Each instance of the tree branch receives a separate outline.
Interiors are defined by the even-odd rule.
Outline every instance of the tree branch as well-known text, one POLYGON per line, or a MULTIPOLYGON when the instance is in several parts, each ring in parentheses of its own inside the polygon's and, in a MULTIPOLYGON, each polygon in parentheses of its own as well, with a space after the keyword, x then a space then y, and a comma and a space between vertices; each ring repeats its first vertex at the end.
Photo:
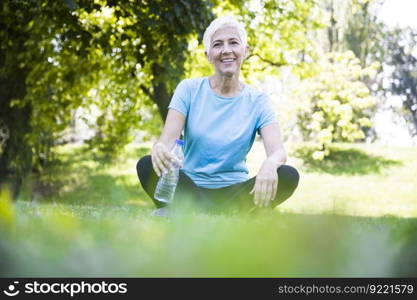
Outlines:
POLYGON ((253 56, 256 56, 262 61, 269 64, 270 65, 276 67, 281 67, 285 65, 284 63, 271 61, 272 60, 267 59, 256 53, 249 55, 248 58, 248 59, 253 56))
POLYGON ((148 88, 142 84, 142 85, 139 86, 144 93, 150 98, 152 98, 152 94, 149 89, 150 88, 148 88))

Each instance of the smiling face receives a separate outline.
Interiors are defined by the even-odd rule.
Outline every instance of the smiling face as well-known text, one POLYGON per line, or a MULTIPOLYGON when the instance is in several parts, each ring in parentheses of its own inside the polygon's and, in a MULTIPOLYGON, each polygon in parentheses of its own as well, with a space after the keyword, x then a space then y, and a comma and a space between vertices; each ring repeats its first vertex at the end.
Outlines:
POLYGON ((221 74, 219 75, 230 77, 239 73, 242 61, 247 56, 247 46, 243 45, 238 33, 238 30, 234 27, 229 26, 218 29, 213 35, 208 53, 206 55, 209 61, 214 65, 216 73, 221 74))

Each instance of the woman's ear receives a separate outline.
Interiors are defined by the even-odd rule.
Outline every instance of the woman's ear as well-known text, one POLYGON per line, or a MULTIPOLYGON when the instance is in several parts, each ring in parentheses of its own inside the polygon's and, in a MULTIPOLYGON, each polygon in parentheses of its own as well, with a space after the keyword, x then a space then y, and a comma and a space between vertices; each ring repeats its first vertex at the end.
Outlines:
POLYGON ((210 63, 212 63, 209 55, 208 54, 206 50, 205 52, 204 52, 207 59, 210 63))
POLYGON ((250 53, 250 49, 249 46, 246 46, 245 50, 244 59, 247 59, 248 58, 250 53))

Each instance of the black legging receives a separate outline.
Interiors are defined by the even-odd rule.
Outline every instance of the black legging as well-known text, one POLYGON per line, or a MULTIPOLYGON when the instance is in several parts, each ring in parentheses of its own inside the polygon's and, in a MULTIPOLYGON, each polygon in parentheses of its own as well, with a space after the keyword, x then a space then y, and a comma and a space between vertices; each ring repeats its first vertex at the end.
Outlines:
MULTIPOLYGON (((180 169, 179 181, 175 193, 173 203, 188 201, 194 205, 205 210, 225 210, 231 208, 238 208, 249 209, 255 206, 253 200, 253 195, 249 194, 255 184, 256 176, 244 182, 221 188, 210 189, 199 187, 180 169)), ((269 207, 274 207, 290 197, 293 193, 297 186, 299 181, 299 175, 296 169, 288 165, 283 165, 278 168, 278 188, 275 199, 269 205, 269 207)), ((167 204, 159 201, 154 198, 154 192, 159 178, 152 167, 151 155, 146 155, 139 160, 136 167, 139 180, 144 190, 153 201, 158 208, 165 206, 167 204)))

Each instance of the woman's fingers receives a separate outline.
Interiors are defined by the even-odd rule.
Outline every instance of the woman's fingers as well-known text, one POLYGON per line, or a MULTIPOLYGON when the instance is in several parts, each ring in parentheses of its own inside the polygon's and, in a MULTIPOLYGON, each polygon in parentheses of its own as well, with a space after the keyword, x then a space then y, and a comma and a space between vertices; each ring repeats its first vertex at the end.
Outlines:
POLYGON ((164 153, 162 153, 161 157, 160 155, 160 160, 162 167, 166 173, 167 170, 168 171, 171 167, 171 161, 169 157, 169 156, 164 153))
POLYGON ((251 192, 249 193, 252 194, 253 194, 254 200, 255 205, 258 206, 260 204, 259 201, 259 183, 260 182, 256 181, 254 186, 251 192))
POLYGON ((156 155, 156 161, 157 167, 159 171, 160 176, 161 175, 166 172, 166 168, 163 161, 160 157, 161 156, 156 155))
POLYGON ((254 202, 256 206, 265 207, 266 207, 275 199, 277 191, 278 185, 278 178, 267 178, 257 177, 254 185, 251 191, 250 190, 250 194, 254 195, 254 202))
POLYGON ((171 161, 170 159, 166 159, 166 157, 163 152, 163 150, 159 150, 159 149, 155 151, 151 157, 152 159, 152 163, 154 167, 154 169, 158 176, 168 171, 171 167, 171 161))
POLYGON ((268 188, 266 183, 260 180, 257 180, 251 192, 249 193, 254 195, 254 202, 256 206, 262 207, 266 205, 267 201, 266 197, 267 189, 268 188))
POLYGON ((172 165, 171 160, 166 158, 168 156, 164 156, 164 154, 162 154, 162 155, 158 157, 159 161, 159 168, 161 169, 162 173, 165 173, 169 171, 172 165))
POLYGON ((264 206, 267 207, 270 201, 270 200, 272 193, 272 182, 269 181, 265 183, 265 188, 266 190, 264 196, 265 197, 264 200, 264 206))
POLYGON ((277 182, 274 180, 270 182, 269 187, 268 200, 267 205, 272 202, 275 198, 276 192, 277 182))
POLYGON ((278 179, 275 183, 274 181, 272 192, 271 198, 270 202, 274 201, 275 199, 278 187, 278 179))
POLYGON ((160 176, 161 172, 158 165, 157 160, 155 155, 151 155, 151 159, 153 168, 155 172, 158 176, 160 176))
POLYGON ((249 193, 249 194, 253 194, 253 193, 255 189, 255 184, 252 189, 249 193))
POLYGON ((260 184, 260 206, 263 207, 264 207, 267 201, 267 198, 266 200, 268 186, 267 182, 263 181, 260 184))
POLYGON ((174 158, 172 154, 169 152, 165 150, 166 151, 161 151, 161 161, 163 161, 163 162, 166 167, 170 167, 174 158))
POLYGON ((271 201, 272 202, 275 198, 277 189, 277 183, 274 181, 268 181, 258 180, 251 191, 250 194, 254 194, 254 201, 255 205, 262 207, 267 207, 271 201))

